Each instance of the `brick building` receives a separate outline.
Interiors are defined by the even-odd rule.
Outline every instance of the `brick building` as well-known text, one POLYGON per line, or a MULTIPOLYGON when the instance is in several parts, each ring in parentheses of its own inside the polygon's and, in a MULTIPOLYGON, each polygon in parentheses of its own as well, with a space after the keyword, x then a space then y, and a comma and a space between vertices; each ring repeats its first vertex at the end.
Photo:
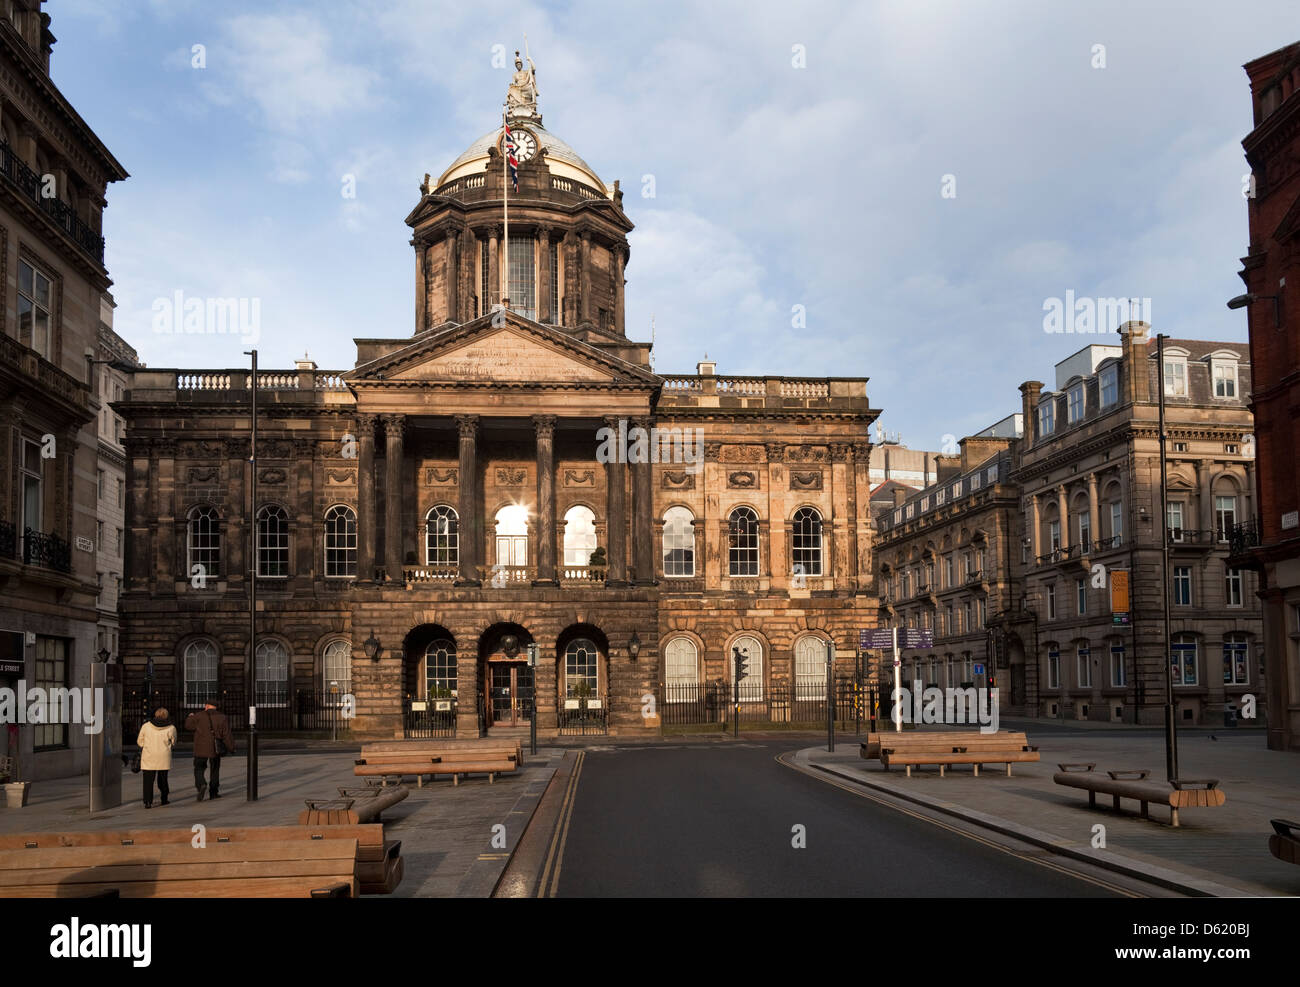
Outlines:
MULTIPOLYGON (((19 680, 44 688, 87 687, 97 651, 96 466, 100 450, 95 425, 101 405, 90 384, 99 343, 101 297, 111 284, 104 266, 102 219, 107 185, 128 175, 56 86, 48 73, 54 38, 40 0, 12 0, 0 15, 0 380, 0 573, 5 587, 0 603, 0 686, 15 688, 19 680)), ((84 773, 89 768, 88 738, 83 729, 67 723, 22 724, 13 745, 10 728, 0 728, 0 756, 17 757, 20 777, 26 781, 84 773)))
POLYGON ((868 504, 871 410, 862 378, 726 377, 702 363, 695 374, 659 375, 650 370, 650 346, 624 334, 624 275, 631 228, 618 185, 606 185, 577 152, 545 128, 521 68, 509 121, 517 143, 518 189, 509 188, 509 231, 504 228, 501 130, 489 131, 431 182, 408 217, 415 262, 414 334, 357 340, 357 365, 346 371, 320 371, 312 362, 260 373, 255 499, 249 487, 250 371, 243 369, 139 369, 118 409, 127 420, 128 549, 121 607, 128 682, 189 707, 214 696, 236 715, 247 700, 248 572, 255 565, 258 611, 255 682, 260 724, 305 728, 338 691, 356 696, 355 735, 387 736, 432 729, 472 736, 526 725, 535 693, 539 730, 653 730, 666 706, 696 705, 710 683, 729 678, 733 648, 749 656, 745 705, 785 719, 794 690, 815 697, 825 680, 824 648, 833 641, 841 673, 853 669, 857 631, 875 620, 868 504), (541 651, 535 672, 524 661, 531 643, 541 651))
POLYGON ((1300 366, 1300 305, 1287 304, 1288 288, 1300 274, 1300 97, 1300 46, 1297 42, 1246 64, 1251 90, 1253 128, 1243 141, 1255 193, 1248 199, 1249 245, 1240 274, 1244 282, 1254 384, 1252 399, 1258 460, 1258 517, 1244 520, 1232 545, 1237 562, 1259 573, 1263 613, 1263 647, 1270 686, 1268 711, 1269 747, 1282 750, 1300 750, 1300 466, 1300 393, 1295 384, 1300 366))

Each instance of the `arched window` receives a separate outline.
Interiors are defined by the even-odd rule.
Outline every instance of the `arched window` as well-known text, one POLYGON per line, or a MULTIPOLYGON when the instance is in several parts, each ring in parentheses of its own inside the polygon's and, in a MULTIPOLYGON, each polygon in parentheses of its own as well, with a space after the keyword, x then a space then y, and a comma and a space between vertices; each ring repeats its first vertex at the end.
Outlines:
POLYGON ((448 505, 435 505, 426 516, 426 565, 455 566, 459 565, 458 550, 458 513, 448 505))
MULTIPOLYGON (((693 640, 686 637, 675 637, 667 644, 664 651, 665 671, 665 683, 667 687, 692 688, 699 684, 699 671, 698 650, 693 640)), ((668 701, 683 701, 694 696, 675 696, 670 692, 668 701)))
POLYGON ((185 707, 201 707, 206 701, 215 703, 218 693, 218 679, 219 657, 215 644, 208 640, 199 640, 191 643, 186 647, 183 657, 184 703, 185 707))
POLYGON ((591 555, 597 546, 594 512, 584 506, 575 506, 568 509, 564 515, 563 566, 584 567, 588 566, 591 555))
POLYGON ((216 577, 220 575, 221 557, 221 519, 214 507, 195 507, 189 512, 187 524, 187 576, 191 578, 197 575, 216 577), (200 573, 195 572, 195 565, 203 567, 200 573))
POLYGON ((256 651, 256 704, 260 706, 286 706, 288 701, 289 658, 287 649, 278 640, 259 641, 256 651))
POLYGON ((735 682, 735 655, 737 650, 746 657, 746 677, 740 682, 739 697, 740 701, 759 701, 763 700, 764 676, 763 647, 756 637, 746 635, 738 638, 733 641, 728 653, 728 685, 735 682))
POLYGON ((805 635, 796 642, 795 651, 795 672, 796 700, 816 700, 824 699, 826 695, 826 660, 827 642, 815 636, 805 635))
POLYGON ((325 577, 330 578, 347 578, 356 576, 357 559, 357 528, 355 511, 345 506, 334 506, 325 514, 325 577))
POLYGON ((351 667, 352 651, 350 642, 339 640, 328 643, 324 650, 322 664, 323 688, 326 693, 331 693, 336 686, 340 696, 351 691, 351 667))
POLYGON ((501 508, 496 515, 496 564, 501 567, 517 568, 527 566, 527 508, 516 504, 501 508))
POLYGON ((288 576, 289 558, 288 518, 285 510, 279 506, 269 505, 260 509, 257 516, 257 576, 267 578, 283 578, 288 576))
POLYGON ((753 510, 747 507, 738 507, 731 512, 729 519, 728 573, 733 577, 755 576, 759 575, 759 529, 757 516, 753 510))
POLYGON ((457 654, 454 642, 446 639, 436 639, 427 646, 425 653, 426 698, 430 699, 455 697, 457 693, 457 654))
POLYGON ((662 545, 663 570, 665 577, 691 577, 695 575, 694 545, 695 539, 693 514, 688 508, 677 506, 665 511, 662 545))
POLYGON ((579 638, 569 642, 565 652, 565 688, 567 697, 581 696, 584 692, 591 696, 599 696, 599 682, 598 667, 599 651, 591 640, 579 638))
MULTIPOLYGON (((822 576, 822 518, 819 512, 812 508, 805 507, 797 511, 793 517, 792 534, 792 567, 795 575, 814 576, 822 576)), ((927 583, 933 588, 933 562, 927 562, 927 583)))

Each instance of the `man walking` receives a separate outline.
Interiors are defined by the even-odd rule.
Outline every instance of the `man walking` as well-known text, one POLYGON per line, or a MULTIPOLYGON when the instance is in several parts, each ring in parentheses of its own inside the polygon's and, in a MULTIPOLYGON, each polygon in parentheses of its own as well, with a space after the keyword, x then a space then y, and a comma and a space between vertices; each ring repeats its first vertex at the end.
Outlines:
POLYGON ((185 722, 185 729, 194 732, 194 775, 198 801, 202 801, 206 792, 211 799, 220 798, 219 789, 220 761, 223 755, 235 753, 234 741, 226 715, 210 703, 206 703, 202 712, 189 713, 185 722), (205 772, 210 764, 210 776, 205 784, 205 772))

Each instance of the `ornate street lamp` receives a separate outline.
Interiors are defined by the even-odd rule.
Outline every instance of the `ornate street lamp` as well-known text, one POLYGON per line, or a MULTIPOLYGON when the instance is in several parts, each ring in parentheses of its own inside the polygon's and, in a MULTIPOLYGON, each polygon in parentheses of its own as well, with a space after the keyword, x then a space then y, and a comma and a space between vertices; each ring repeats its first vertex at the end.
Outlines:
POLYGON ((375 636, 373 628, 371 634, 363 643, 364 654, 373 661, 377 660, 382 650, 381 642, 375 636))
POLYGON ((634 661, 637 659, 641 648, 641 642, 635 629, 629 641, 627 648, 630 659, 634 661))

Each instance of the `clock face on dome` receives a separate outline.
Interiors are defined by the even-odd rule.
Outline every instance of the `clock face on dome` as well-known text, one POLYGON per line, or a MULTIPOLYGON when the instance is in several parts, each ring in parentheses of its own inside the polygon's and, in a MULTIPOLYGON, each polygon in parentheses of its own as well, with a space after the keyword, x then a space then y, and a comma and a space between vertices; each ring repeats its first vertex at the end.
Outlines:
POLYGON ((538 146, 535 136, 525 130, 512 130, 512 136, 516 149, 516 157, 519 163, 524 163, 530 160, 535 156, 538 146))

